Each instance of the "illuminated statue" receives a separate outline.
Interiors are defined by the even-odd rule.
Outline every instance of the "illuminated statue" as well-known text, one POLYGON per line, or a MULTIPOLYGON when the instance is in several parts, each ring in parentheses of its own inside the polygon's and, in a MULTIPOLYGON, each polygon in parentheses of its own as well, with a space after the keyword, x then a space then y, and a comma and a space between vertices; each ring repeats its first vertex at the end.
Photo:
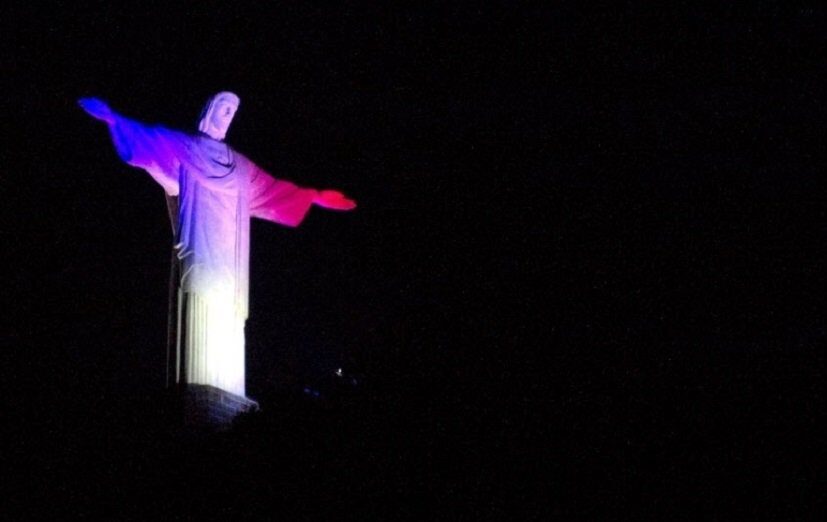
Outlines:
POLYGON ((294 227, 300 224, 312 204, 330 209, 350 211, 356 204, 338 191, 302 188, 286 181, 275 179, 223 141, 240 102, 235 94, 223 91, 210 99, 202 113, 197 134, 189 134, 131 120, 116 113, 102 100, 91 98, 79 99, 80 106, 93 117, 106 123, 119 156, 130 165, 144 169, 162 186, 169 199, 177 203, 177 219, 173 219, 175 234, 175 248, 180 264, 178 291, 177 361, 174 373, 174 382, 210 385, 243 397, 245 393, 244 344, 244 326, 248 312, 250 218, 255 217, 294 227))

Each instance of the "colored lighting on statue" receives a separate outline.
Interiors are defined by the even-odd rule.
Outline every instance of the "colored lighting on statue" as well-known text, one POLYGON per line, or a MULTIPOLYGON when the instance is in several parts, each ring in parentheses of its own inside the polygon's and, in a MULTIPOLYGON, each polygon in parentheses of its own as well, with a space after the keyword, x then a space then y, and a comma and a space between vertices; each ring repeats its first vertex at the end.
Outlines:
MULTIPOLYGON (((123 161, 148 173, 175 202, 177 213, 174 223, 180 278, 177 282, 178 298, 178 338, 176 367, 178 382, 210 385, 240 396, 245 396, 244 347, 244 330, 248 302, 250 218, 258 218, 293 227, 298 226, 312 206, 336 210, 351 210, 357 205, 339 191, 306 188, 273 177, 223 141, 240 103, 239 96, 229 92, 220 92, 209 100, 199 121, 198 133, 181 132, 156 125, 147 125, 118 114, 104 100, 83 97, 78 103, 89 115, 105 123, 118 153, 123 161), (186 368, 177 367, 183 359, 186 368)), ((319 393, 311 389, 311 394, 318 397, 319 393)))

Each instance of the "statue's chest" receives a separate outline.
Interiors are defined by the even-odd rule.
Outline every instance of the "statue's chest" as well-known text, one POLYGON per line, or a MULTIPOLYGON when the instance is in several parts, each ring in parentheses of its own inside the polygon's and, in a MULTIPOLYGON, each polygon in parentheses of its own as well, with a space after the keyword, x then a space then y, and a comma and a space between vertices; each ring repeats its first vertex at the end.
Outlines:
POLYGON ((216 196, 223 195, 227 196, 238 197, 246 181, 243 159, 225 143, 212 140, 200 140, 191 157, 192 161, 182 167, 186 170, 182 174, 189 184, 196 185, 202 191, 214 192, 216 196))

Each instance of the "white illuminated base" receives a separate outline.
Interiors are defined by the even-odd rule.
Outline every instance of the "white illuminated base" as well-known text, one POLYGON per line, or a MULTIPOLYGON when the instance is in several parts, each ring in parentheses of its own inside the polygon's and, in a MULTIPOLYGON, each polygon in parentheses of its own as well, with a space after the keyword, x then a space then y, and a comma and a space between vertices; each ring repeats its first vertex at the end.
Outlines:
POLYGON ((203 295, 192 293, 186 294, 186 308, 183 327, 185 331, 183 342, 179 338, 179 354, 183 349, 185 378, 178 377, 176 382, 212 386, 241 397, 245 397, 244 332, 244 318, 236 311, 233 293, 210 292, 203 295))

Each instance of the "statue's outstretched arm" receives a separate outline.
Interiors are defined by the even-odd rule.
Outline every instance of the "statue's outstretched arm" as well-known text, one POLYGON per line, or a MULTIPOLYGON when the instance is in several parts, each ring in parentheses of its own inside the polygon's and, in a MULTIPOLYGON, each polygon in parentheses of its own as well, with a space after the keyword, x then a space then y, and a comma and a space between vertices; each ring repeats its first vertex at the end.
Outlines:
POLYGON ((357 205, 340 192, 333 190, 320 190, 300 187, 288 181, 275 178, 258 167, 254 166, 254 171, 251 176, 250 211, 252 216, 295 227, 301 223, 312 205, 317 205, 324 208, 339 210, 350 210, 357 205))
POLYGON ((81 98, 78 102, 82 109, 95 118, 108 124, 114 146, 122 160, 131 165, 146 170, 164 189, 170 195, 178 195, 178 167, 185 150, 185 144, 189 137, 182 133, 159 126, 147 125, 120 115, 111 109, 106 102, 97 98, 81 98))

